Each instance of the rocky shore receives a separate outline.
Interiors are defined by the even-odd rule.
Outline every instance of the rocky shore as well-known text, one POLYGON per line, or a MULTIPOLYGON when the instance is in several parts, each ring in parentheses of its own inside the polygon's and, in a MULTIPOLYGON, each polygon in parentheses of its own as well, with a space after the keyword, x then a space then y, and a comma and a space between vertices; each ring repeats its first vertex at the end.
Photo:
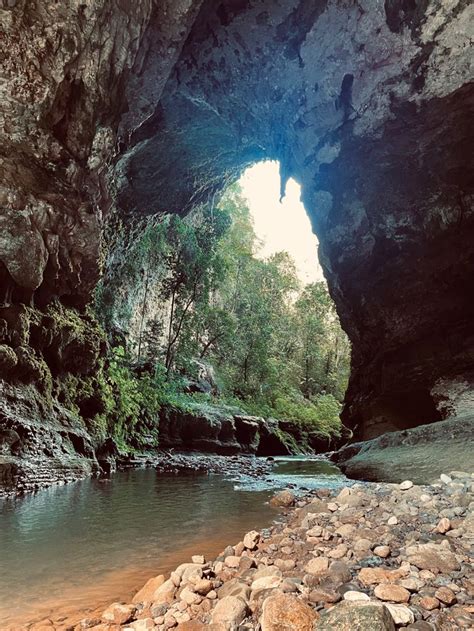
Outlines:
MULTIPOLYGON (((229 546, 212 562, 197 554, 166 576, 162 575, 150 579, 129 603, 112 603, 100 616, 82 620, 73 630, 118 631, 143 631, 147 630, 210 631, 248 630, 275 631, 289 630, 392 631, 397 628, 425 631, 449 631, 474 628, 474 573, 472 568, 474 535, 474 474, 453 471, 429 486, 418 486, 407 480, 399 484, 358 483, 338 491, 323 489, 296 498, 289 489, 278 493, 271 501, 282 508, 283 517, 268 530, 249 532, 233 546, 229 546)), ((58 628, 44 620, 41 629, 51 631, 58 628)))

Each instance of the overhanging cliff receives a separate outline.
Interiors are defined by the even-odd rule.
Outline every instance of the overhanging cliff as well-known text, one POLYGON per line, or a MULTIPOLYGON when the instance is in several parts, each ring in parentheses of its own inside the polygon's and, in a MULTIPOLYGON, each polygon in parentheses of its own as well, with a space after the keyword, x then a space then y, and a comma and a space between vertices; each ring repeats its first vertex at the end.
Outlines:
MULTIPOLYGON (((343 420, 362 438, 441 419, 472 403, 474 361, 472 120, 474 107, 472 56, 473 6, 465 0, 413 2, 266 0, 104 2, 45 4, 20 0, 3 4, 0 14, 4 31, 2 103, 0 113, 1 159, 0 274, 3 306, 0 310, 0 361, 2 376, 17 387, 38 382, 53 406, 70 376, 88 380, 89 399, 101 410, 92 392, 102 349, 99 332, 87 340, 77 318, 90 327, 86 308, 102 269, 112 278, 140 221, 161 212, 187 213, 196 204, 207 202, 250 163, 267 158, 280 160, 283 184, 289 176, 301 182, 304 202, 320 241, 320 258, 343 325, 353 342, 353 367, 343 420), (85 354, 87 362, 68 361, 78 354, 85 354)), ((54 413, 60 426, 64 415, 57 406, 54 413)))

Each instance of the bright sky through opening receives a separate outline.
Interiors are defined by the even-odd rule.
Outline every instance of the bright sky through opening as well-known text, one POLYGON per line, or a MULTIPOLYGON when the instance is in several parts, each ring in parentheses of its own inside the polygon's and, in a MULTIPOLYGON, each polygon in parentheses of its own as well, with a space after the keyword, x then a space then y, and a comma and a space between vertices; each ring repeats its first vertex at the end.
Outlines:
POLYGON ((249 168, 243 173, 240 182, 243 192, 248 201, 249 207, 257 236, 263 243, 262 248, 256 255, 263 259, 276 252, 287 251, 294 260, 300 280, 305 284, 317 281, 323 280, 322 270, 319 264, 317 253, 318 241, 312 230, 310 222, 300 198, 301 192, 300 187, 292 178, 287 182, 286 193, 281 204, 279 200, 280 191, 279 163, 272 161, 259 163, 249 168))

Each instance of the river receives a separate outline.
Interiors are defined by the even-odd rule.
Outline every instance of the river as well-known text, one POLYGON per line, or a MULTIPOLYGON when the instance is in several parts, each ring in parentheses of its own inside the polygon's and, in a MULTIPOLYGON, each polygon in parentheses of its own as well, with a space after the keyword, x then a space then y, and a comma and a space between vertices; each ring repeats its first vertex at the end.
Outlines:
POLYGON ((158 475, 154 469, 141 469, 115 473, 110 480, 89 479, 64 486, 56 486, 25 497, 0 501, 0 629, 22 629, 27 622, 49 618, 70 623, 115 600, 127 600, 150 577, 170 570, 196 553, 214 557, 228 545, 239 541, 247 531, 268 526, 278 515, 267 503, 274 489, 289 486, 308 488, 342 484, 344 479, 335 467, 325 461, 303 458, 283 458, 277 460, 272 474, 259 481, 243 477, 231 479, 218 475, 158 475))

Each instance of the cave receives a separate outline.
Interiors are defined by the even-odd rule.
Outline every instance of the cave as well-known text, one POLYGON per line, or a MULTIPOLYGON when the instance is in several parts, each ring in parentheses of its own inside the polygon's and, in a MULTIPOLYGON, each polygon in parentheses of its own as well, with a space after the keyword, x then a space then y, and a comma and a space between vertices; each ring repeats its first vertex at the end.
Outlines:
MULTIPOLYGON (((330 629, 472 629, 474 582, 470 553, 474 523, 474 264, 473 61, 474 3, 463 0, 0 0, 2 62, 0 95, 0 626, 17 629, 241 629, 323 631, 330 629), (218 211, 226 192, 249 167, 265 161, 278 162, 281 197, 290 181, 298 182, 326 283, 323 300, 336 307, 344 343, 344 381, 337 398, 307 372, 298 373, 286 354, 266 382, 256 377, 257 389, 277 392, 281 375, 292 373, 294 391, 315 410, 317 395, 334 401, 328 417, 295 418, 277 406, 243 408, 244 390, 236 388, 222 407, 208 403, 219 390, 214 365, 201 363, 172 399, 161 397, 174 364, 141 357, 141 333, 147 299, 161 309, 153 288, 153 271, 137 254, 150 231, 166 222, 191 222, 195 214, 218 211), (139 330, 137 360, 126 353, 139 330), (351 346, 349 383, 339 418, 349 361, 348 338, 351 346), (201 408, 186 406, 194 395, 201 396, 201 408)), ((252 329, 256 341, 284 300, 275 300, 252 329)), ((281 326, 274 335, 289 340, 294 329, 281 326)), ((265 293, 252 275, 248 284, 256 296, 265 293)), ((230 318, 220 317, 232 337, 230 318)))
POLYGON ((88 311, 99 278, 118 282, 130 245, 150 219, 160 213, 186 214, 199 205, 210 203, 250 165, 263 160, 279 161, 282 192, 289 177, 301 183, 303 202, 320 243, 319 258, 342 324, 352 343, 352 370, 342 418, 355 439, 369 439, 388 431, 408 429, 470 412, 474 374, 474 278, 472 126, 474 97, 469 42, 474 10, 468 2, 343 2, 339 0, 222 0, 150 1, 82 4, 67 2, 44 5, 17 0, 0 8, 5 30, 5 94, 2 108, 0 273, 3 301, 0 311, 1 370, 6 381, 23 362, 31 380, 47 390, 42 361, 51 367, 55 376, 93 374, 103 343, 91 333, 88 311), (74 308, 85 329, 80 346, 70 339, 76 320, 61 330, 47 310, 54 299, 65 309, 74 308), (29 317, 35 333, 29 337, 23 325, 29 317), (31 359, 28 351, 43 353, 45 359, 31 359), (22 347, 19 360, 9 351, 22 347))

